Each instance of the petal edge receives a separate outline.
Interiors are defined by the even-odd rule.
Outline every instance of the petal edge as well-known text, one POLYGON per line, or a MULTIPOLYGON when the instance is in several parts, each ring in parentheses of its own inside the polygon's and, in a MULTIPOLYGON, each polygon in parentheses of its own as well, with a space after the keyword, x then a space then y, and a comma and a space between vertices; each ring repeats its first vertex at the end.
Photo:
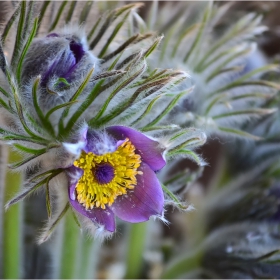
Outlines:
POLYGON ((137 175, 137 186, 135 186, 134 190, 128 191, 127 195, 122 195, 117 197, 111 208, 115 215, 121 219, 128 222, 135 223, 147 221, 151 216, 156 215, 161 215, 163 211, 164 199, 163 192, 160 183, 157 178, 153 170, 146 164, 142 163, 139 170, 143 172, 143 175, 137 175))
POLYGON ((98 225, 104 226, 104 227, 107 231, 114 232, 116 228, 115 222, 115 218, 113 212, 108 207, 105 209, 99 208, 95 208, 88 210, 85 209, 76 199, 75 188, 76 190, 76 185, 71 185, 68 192, 70 204, 76 211, 90 219, 92 222, 97 224, 98 225))

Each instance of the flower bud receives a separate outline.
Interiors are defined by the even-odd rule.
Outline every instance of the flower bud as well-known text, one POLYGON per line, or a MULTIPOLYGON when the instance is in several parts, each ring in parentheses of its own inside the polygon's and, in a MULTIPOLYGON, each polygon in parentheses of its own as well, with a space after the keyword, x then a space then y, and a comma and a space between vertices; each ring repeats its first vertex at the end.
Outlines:
MULTIPOLYGON (((82 31, 77 29, 78 33, 74 30, 68 33, 69 29, 65 29, 66 31, 59 33, 51 33, 44 37, 34 39, 26 55, 26 57, 23 63, 23 69, 21 77, 21 81, 25 92, 28 91, 24 96, 30 96, 30 86, 35 78, 40 75, 41 79, 40 84, 40 98, 47 99, 51 105, 54 105, 53 98, 50 97, 50 93, 67 99, 68 96, 72 96, 73 93, 82 82, 92 67, 94 67, 94 73, 97 73, 99 61, 88 49, 87 44, 82 31)), ((44 102, 43 107, 50 107, 44 102)))

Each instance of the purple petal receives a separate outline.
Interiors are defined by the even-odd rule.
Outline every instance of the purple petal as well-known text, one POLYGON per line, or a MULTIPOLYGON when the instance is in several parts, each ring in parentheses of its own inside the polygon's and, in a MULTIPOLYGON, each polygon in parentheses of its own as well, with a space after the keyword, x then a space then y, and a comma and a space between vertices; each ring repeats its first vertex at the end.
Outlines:
POLYGON ((135 223, 146 221, 153 215, 161 215, 163 211, 164 199, 163 192, 160 184, 155 174, 147 164, 142 163, 139 170, 143 172, 143 175, 137 175, 137 186, 135 186, 134 190, 129 190, 127 194, 125 195, 118 196, 111 208, 116 216, 123 220, 128 222, 135 223))
POLYGON ((75 188, 76 190, 76 184, 72 185, 70 185, 69 190, 69 200, 73 208, 81 214, 89 218, 92 222, 97 224, 99 225, 103 225, 107 231, 114 232, 116 227, 115 224, 115 218, 113 213, 108 207, 105 209, 99 208, 95 208, 87 210, 76 200, 76 193, 75 188))
POLYGON ((60 36, 56 33, 51 33, 46 36, 47 37, 58 37, 60 36))
MULTIPOLYGON (((82 45, 72 40, 69 44, 69 49, 65 49, 65 51, 59 56, 54 59, 52 63, 45 72, 42 76, 42 80, 41 83, 44 87, 45 86, 50 78, 55 75, 61 78, 65 78, 67 80, 71 81, 71 76, 75 69, 77 64, 82 58, 84 56, 85 52, 82 45)), ((52 33, 47 36, 50 37, 56 37, 59 36, 55 33, 52 33)))
POLYGON ((142 161, 148 164, 152 170, 157 171, 161 169, 165 166, 166 162, 163 157, 162 154, 163 151, 161 150, 158 142, 149 138, 140 132, 137 131, 128 127, 122 126, 112 126, 105 129, 112 135, 119 140, 123 140, 125 138, 129 138, 129 139, 135 147, 137 149, 137 153, 141 155, 142 161))
POLYGON ((73 40, 70 43, 70 49, 74 55, 75 59, 76 59, 76 63, 78 63, 82 58, 85 53, 85 52, 83 48, 82 44, 78 43, 73 40))

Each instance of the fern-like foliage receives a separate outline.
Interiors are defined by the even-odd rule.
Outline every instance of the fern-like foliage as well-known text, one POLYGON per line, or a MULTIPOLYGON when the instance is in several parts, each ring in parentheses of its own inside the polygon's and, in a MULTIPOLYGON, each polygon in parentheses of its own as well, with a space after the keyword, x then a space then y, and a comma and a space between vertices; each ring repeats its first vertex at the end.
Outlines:
MULTIPOLYGON (((201 130, 193 128, 182 128, 174 123, 160 122, 166 118, 180 99, 191 92, 193 88, 188 75, 184 71, 151 67, 147 71, 147 60, 158 47, 163 38, 150 32, 139 34, 123 35, 133 31, 133 24, 130 20, 136 15, 136 9, 142 5, 137 3, 129 4, 111 11, 102 16, 97 16, 97 9, 92 9, 92 2, 65 2, 57 3, 48 1, 44 2, 23 1, 19 3, 3 31, 0 49, 0 64, 4 80, 0 88, 1 140, 22 153, 23 157, 21 161, 13 163, 10 167, 17 170, 28 170, 29 176, 22 191, 7 203, 8 207, 45 186, 47 207, 50 220, 43 242, 49 237, 55 226, 69 208, 69 203, 64 201, 54 215, 52 208, 51 195, 53 183, 60 178, 65 185, 65 169, 72 165, 80 150, 81 139, 87 127, 98 130, 114 124, 129 126, 155 137, 164 148, 166 158, 173 158, 178 156, 192 159, 200 165, 205 163, 193 150, 205 142, 206 136, 201 130), (79 64, 76 72, 71 73, 71 79, 60 76, 52 69, 62 61, 67 65, 64 53, 60 56, 58 62, 54 59, 60 51, 56 37, 62 37, 67 39, 79 64), (91 14, 95 14, 95 21, 90 20, 90 26, 85 25, 91 14), (61 28, 62 24, 72 22, 65 27, 61 28), (82 28, 74 23, 84 23, 82 28), (78 58, 81 52, 84 58, 78 58)), ((62 187, 63 192, 67 191, 67 187, 62 187)))
POLYGON ((161 51, 157 53, 153 61, 163 67, 167 67, 183 69, 193 78, 195 89, 192 95, 188 96, 187 101, 176 108, 182 113, 175 115, 178 121, 187 126, 191 124, 195 126, 202 127, 211 134, 225 135, 252 139, 256 140, 260 138, 247 132, 242 126, 249 120, 262 117, 275 112, 276 108, 262 108, 266 101, 274 96, 279 89, 279 83, 270 81, 260 76, 268 71, 274 71, 278 69, 278 65, 268 64, 261 58, 259 53, 256 49, 256 37, 267 29, 261 24, 261 16, 254 13, 248 14, 236 21, 222 26, 222 20, 230 11, 231 3, 218 6, 212 2, 186 3, 181 3, 175 6, 169 2, 158 8, 158 2, 154 1, 147 19, 148 24, 144 25, 139 19, 140 30, 154 29, 164 34, 165 38, 161 46, 161 51), (261 62, 256 64, 256 60, 261 62))

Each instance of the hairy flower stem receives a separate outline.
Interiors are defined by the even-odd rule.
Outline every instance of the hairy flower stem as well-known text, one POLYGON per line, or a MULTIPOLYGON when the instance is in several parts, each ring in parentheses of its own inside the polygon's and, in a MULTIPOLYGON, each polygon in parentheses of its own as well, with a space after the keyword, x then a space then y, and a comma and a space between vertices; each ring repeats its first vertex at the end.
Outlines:
POLYGON ((161 279, 173 279, 180 278, 184 273, 184 275, 195 270, 199 268, 201 264, 201 260, 203 255, 202 250, 199 248, 194 251, 188 252, 187 254, 176 259, 171 263, 167 267, 161 276, 161 279))
POLYGON ((141 277, 140 273, 142 269, 143 257, 146 235, 148 222, 144 223, 130 224, 129 227, 129 238, 126 259, 126 273, 124 278, 127 279, 137 279, 141 278, 141 277))
MULTIPOLYGON (((3 232, 4 224, 3 226, 4 212, 4 192, 5 188, 6 172, 8 156, 7 150, 8 151, 7 147, 1 144, 0 149, 0 248, 3 248, 3 232)), ((3 250, 0 250, 0 278, 4 278, 3 271, 3 250)))
POLYGON ((76 259, 78 248, 79 250, 79 229, 74 219, 73 218, 72 214, 69 210, 65 217, 64 224, 63 241, 61 258, 59 278, 62 279, 71 279, 75 278, 75 273, 77 265, 77 257, 76 259))
MULTIPOLYGON (((4 267, 3 265, 3 278, 7 279, 10 278, 18 279, 21 278, 20 271, 21 273, 21 262, 22 236, 23 236, 22 232, 21 223, 23 220, 23 203, 12 206, 4 215, 3 250, 4 267)), ((13 194, 17 193, 20 189, 22 181, 22 174, 8 171, 6 174, 6 187, 4 197, 5 202, 9 200, 13 194)), ((21 160, 21 158, 18 154, 11 150, 9 150, 8 162, 10 163, 21 160)))

